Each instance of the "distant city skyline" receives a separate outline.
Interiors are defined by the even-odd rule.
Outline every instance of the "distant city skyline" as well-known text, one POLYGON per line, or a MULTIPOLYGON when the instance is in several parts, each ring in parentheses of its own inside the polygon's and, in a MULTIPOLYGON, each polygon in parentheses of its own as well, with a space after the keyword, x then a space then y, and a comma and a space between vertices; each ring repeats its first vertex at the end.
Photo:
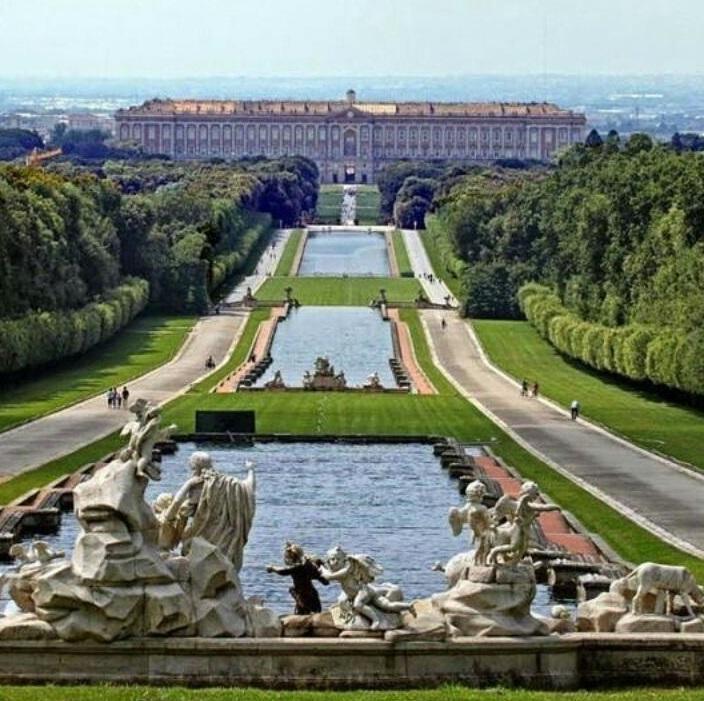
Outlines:
POLYGON ((246 0, 42 0, 0 0, 0 27, 4 28, 0 52, 0 77, 198 78, 208 76, 292 77, 361 76, 438 76, 484 74, 593 74, 616 75, 669 74, 704 74, 704 4, 699 0, 682 0, 677 4, 663 0, 574 0, 568 3, 563 0, 393 0, 246 0))

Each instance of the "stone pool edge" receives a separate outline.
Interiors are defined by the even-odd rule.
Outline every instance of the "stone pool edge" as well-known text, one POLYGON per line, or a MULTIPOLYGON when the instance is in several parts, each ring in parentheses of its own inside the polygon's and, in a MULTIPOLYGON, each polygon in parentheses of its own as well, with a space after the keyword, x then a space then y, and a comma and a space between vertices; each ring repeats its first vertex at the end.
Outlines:
POLYGON ((444 642, 417 641, 392 643, 383 640, 300 638, 264 639, 205 639, 201 638, 137 639, 112 643, 69 643, 58 641, 0 641, 0 654, 3 660, 0 683, 109 683, 205 686, 254 686, 270 688, 330 689, 431 687, 454 682, 474 687, 503 686, 548 689, 603 688, 633 685, 692 685, 704 683, 704 635, 665 634, 635 635, 599 634, 570 634, 540 638, 460 638, 444 642))

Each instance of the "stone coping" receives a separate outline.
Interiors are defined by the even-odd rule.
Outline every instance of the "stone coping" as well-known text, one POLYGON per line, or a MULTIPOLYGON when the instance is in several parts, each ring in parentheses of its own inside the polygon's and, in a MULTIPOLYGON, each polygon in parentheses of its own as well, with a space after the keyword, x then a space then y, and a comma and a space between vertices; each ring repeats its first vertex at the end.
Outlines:
POLYGON ((155 638, 127 640, 108 644, 53 641, 0 641, 1 683, 49 682, 54 683, 98 682, 237 686, 250 685, 273 688, 408 688, 460 683, 472 686, 503 686, 557 689, 704 683, 704 635, 660 634, 573 634, 558 636, 523 638, 460 638, 444 642, 309 638, 252 639, 155 638))

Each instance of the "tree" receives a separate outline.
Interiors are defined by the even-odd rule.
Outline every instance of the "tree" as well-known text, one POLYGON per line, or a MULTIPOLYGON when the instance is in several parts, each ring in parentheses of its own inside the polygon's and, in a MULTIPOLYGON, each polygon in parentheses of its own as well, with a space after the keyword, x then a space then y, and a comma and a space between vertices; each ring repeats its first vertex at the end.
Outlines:
POLYGON ((587 136, 585 141, 585 145, 590 148, 601 148, 603 145, 603 141, 597 130, 593 128, 587 136))

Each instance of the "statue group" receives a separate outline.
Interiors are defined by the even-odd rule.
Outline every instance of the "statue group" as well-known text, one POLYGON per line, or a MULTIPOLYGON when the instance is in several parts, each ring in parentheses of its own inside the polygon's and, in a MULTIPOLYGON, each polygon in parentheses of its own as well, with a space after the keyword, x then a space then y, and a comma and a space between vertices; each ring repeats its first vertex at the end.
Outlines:
MULTIPOLYGON (((529 551, 531 527, 540 513, 558 508, 541 500, 536 484, 525 481, 516 499, 502 497, 491 510, 484 504, 485 488, 479 480, 468 485, 465 506, 449 509, 449 524, 455 536, 469 529, 472 549, 454 556, 446 565, 447 590, 409 603, 398 585, 379 581, 384 569, 373 557, 333 546, 322 559, 309 554, 298 544, 286 543, 282 566, 269 565, 267 572, 292 578, 293 615, 281 618, 257 599, 244 597, 239 575, 256 507, 256 485, 252 465, 242 479, 219 472, 207 452, 194 452, 189 459, 191 475, 175 493, 161 493, 151 505, 144 497, 149 484, 162 478, 154 446, 168 438, 175 427, 162 428, 160 409, 139 399, 131 408, 134 417, 121 432, 127 444, 110 461, 74 489, 74 508, 80 529, 70 560, 41 541, 12 548, 19 565, 4 579, 18 612, 0 619, 0 639, 112 640, 149 636, 268 637, 308 635, 357 636, 442 640, 460 636, 519 636, 547 634, 572 621, 542 619, 530 612, 537 585, 529 551), (338 601, 324 612, 315 584, 340 587, 338 601)), ((704 625, 692 607, 704 605, 704 595, 687 569, 647 563, 613 584, 612 590, 583 605, 582 619, 598 630, 646 631, 644 619, 674 620, 677 607, 684 605, 688 631, 704 625)))

